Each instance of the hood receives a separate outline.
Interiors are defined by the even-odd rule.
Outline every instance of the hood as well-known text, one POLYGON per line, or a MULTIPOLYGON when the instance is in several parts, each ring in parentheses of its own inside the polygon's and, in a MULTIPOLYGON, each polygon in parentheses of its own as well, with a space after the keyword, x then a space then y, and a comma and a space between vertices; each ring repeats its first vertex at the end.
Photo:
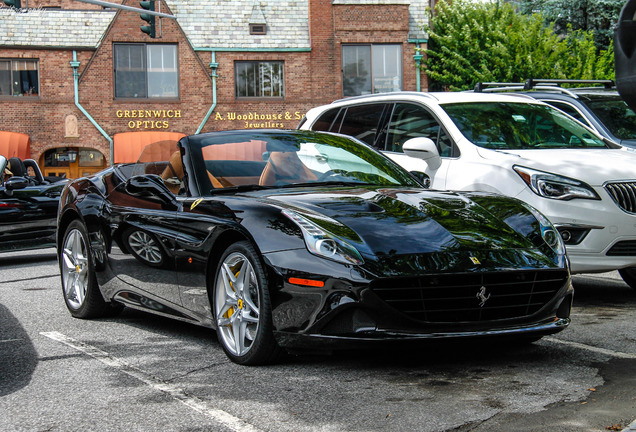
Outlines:
POLYGON ((494 151, 480 148, 479 153, 484 159, 494 160, 509 157, 510 162, 515 165, 519 165, 580 180, 592 186, 600 186, 609 181, 623 181, 636 179, 636 151, 625 149, 573 149, 509 150, 494 151))
MULTIPOLYGON (((378 256, 433 253, 442 252, 513 249, 537 249, 530 239, 516 231, 504 221, 494 216, 489 210, 463 195, 449 192, 426 191, 417 189, 355 188, 347 189, 305 188, 288 190, 283 194, 269 194, 263 197, 272 204, 295 210, 330 232, 353 245, 364 255, 372 254, 378 256)), ((518 210, 520 217, 529 217, 527 227, 537 222, 517 201, 509 200, 518 210)))

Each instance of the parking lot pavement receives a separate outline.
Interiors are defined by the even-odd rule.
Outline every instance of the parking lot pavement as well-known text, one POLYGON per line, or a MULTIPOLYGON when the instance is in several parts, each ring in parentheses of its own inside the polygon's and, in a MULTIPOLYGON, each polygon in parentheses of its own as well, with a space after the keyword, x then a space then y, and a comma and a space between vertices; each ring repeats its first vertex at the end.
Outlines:
POLYGON ((572 325, 566 331, 526 346, 471 343, 336 353, 330 356, 296 355, 269 367, 241 367, 228 361, 210 330, 126 309, 119 317, 92 321, 71 318, 64 306, 54 249, 35 253, 0 255, 0 412, 12 412, 12 416, 0 416, 0 431, 62 430, 154 431, 158 428, 182 431, 353 431, 416 430, 424 432, 554 432, 579 432, 633 429, 636 416, 636 292, 627 287, 616 274, 574 276, 575 300, 572 325))

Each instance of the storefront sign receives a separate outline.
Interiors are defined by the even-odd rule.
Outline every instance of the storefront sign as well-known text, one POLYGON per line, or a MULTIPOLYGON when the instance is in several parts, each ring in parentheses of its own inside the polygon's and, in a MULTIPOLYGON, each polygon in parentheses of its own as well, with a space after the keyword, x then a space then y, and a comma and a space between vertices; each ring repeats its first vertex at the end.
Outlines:
POLYGON ((128 125, 129 129, 169 129, 169 119, 176 118, 181 118, 181 110, 140 110, 117 110, 116 113, 117 118, 121 118, 128 119, 128 125))
POLYGON ((246 129, 257 128, 285 128, 286 126, 283 122, 285 121, 298 120, 302 119, 302 114, 299 112, 271 113, 263 114, 256 112, 251 112, 244 114, 233 112, 226 112, 224 116, 222 113, 217 112, 214 117, 215 121, 219 121, 223 122, 228 121, 233 122, 238 121, 242 122, 242 127, 246 129))

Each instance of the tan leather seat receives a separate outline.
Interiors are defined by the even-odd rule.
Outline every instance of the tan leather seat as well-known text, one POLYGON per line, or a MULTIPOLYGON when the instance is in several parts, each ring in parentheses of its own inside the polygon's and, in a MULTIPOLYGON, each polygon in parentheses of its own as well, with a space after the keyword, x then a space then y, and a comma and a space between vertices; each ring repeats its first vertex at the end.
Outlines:
MULTIPOLYGON (((180 151, 176 151, 171 156, 166 167, 161 175, 166 185, 174 194, 178 194, 181 182, 183 181, 184 171, 180 151)), ((223 185, 209 172, 207 172, 210 182, 214 188, 223 188, 223 185)))
POLYGON ((314 181, 318 178, 310 169, 305 166, 299 158, 296 152, 286 152, 275 151, 270 152, 268 161, 262 173, 258 185, 271 186, 282 184, 300 183, 314 181))

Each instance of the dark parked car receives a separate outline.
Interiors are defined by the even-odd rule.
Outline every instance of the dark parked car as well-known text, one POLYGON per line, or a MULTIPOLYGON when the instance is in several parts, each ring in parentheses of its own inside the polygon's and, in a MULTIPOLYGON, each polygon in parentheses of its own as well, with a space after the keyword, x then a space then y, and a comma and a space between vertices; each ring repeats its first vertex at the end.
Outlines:
POLYGON ((36 162, 31 159, 22 160, 16 157, 6 158, 0 155, 0 252, 32 249, 55 246, 56 220, 59 198, 66 180, 51 181, 44 178, 36 162))
POLYGON ((240 364, 259 364, 274 361, 283 348, 349 347, 354 342, 364 343, 391 340, 508 336, 530 341, 564 329, 568 325, 573 292, 564 247, 556 229, 537 211, 515 199, 483 193, 463 194, 425 190, 409 173, 378 152, 356 140, 339 135, 301 131, 253 130, 220 132, 184 137, 178 144, 167 142, 147 146, 137 164, 117 165, 93 177, 74 180, 63 191, 58 222, 58 249, 64 296, 69 311, 74 317, 87 318, 114 314, 126 306, 213 328, 229 358, 240 364))
POLYGON ((516 92, 524 94, 547 103, 567 113, 595 131, 600 135, 624 146, 636 148, 636 113, 630 108, 617 91, 614 82, 610 80, 560 80, 539 79, 535 80, 528 80, 524 83, 478 83, 475 91, 502 92, 516 92), (562 87, 565 85, 591 85, 587 87, 562 87))

